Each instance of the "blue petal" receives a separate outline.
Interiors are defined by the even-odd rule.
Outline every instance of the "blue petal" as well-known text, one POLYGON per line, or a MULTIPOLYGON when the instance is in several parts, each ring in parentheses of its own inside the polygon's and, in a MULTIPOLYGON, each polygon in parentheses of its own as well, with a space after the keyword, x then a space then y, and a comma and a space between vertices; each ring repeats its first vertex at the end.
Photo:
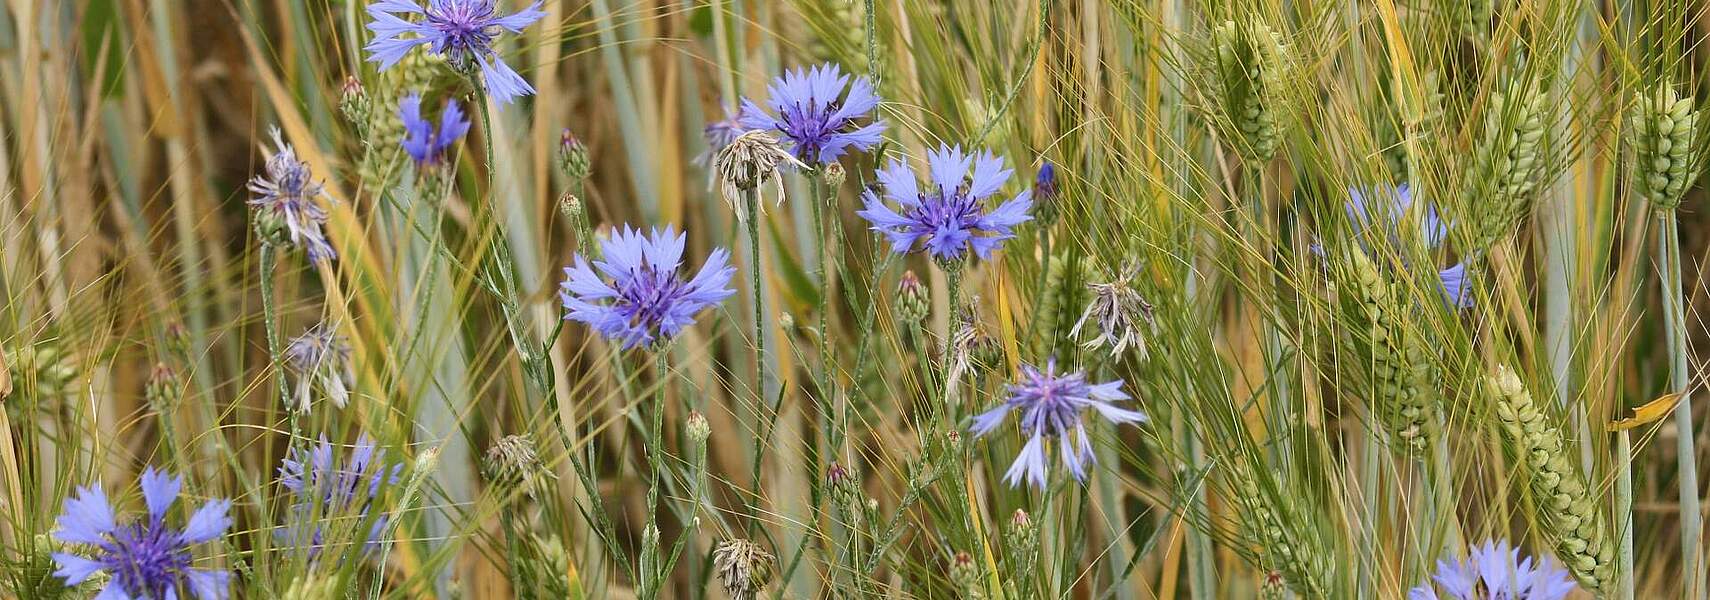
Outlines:
POLYGON ((52 575, 62 578, 67 586, 75 586, 81 583, 94 574, 107 568, 100 562, 69 553, 59 552, 51 555, 59 567, 52 575))
POLYGON ((193 544, 206 542, 219 538, 232 523, 228 513, 231 504, 229 500, 220 499, 207 502, 193 514, 187 522, 184 530, 180 535, 181 542, 185 544, 193 544))
POLYGON ((105 535, 115 530, 116 526, 111 505, 99 484, 84 488, 78 488, 76 497, 65 499, 63 514, 56 519, 57 529, 52 536, 67 543, 100 544, 105 541, 105 535))
POLYGON ((149 466, 141 475, 140 484, 149 515, 156 520, 161 519, 176 499, 182 486, 182 479, 166 475, 149 466))
POLYGON ((122 587, 118 581, 112 581, 92 600, 132 600, 132 598, 122 587))
POLYGON ((230 580, 231 576, 230 572, 225 571, 202 569, 188 569, 186 574, 191 591, 196 595, 199 600, 224 600, 229 597, 230 580))
POLYGON ((505 17, 493 19, 489 24, 501 27, 513 33, 521 33, 522 29, 546 16, 545 12, 541 11, 542 2, 537 0, 526 9, 505 17))
POLYGON ((969 191, 969 196, 975 199, 982 199, 995 193, 1008 179, 1012 174, 1014 170, 1004 168, 1004 160, 988 151, 982 153, 974 160, 969 191))
POLYGON ((1001 425, 1013 407, 1006 403, 976 416, 970 430, 976 437, 986 435, 1001 425))
POLYGON ((970 167, 971 158, 965 155, 959 147, 947 147, 941 146, 937 152, 928 152, 928 160, 932 181, 944 191, 948 192, 956 189, 960 186, 970 167))
POLYGON ((920 195, 916 179, 914 174, 903 161, 893 158, 886 167, 877 171, 876 176, 884 190, 886 197, 906 207, 918 206, 920 195))
POLYGON ((400 39, 375 39, 363 48, 369 53, 368 62, 379 62, 379 70, 384 71, 395 65, 413 48, 428 43, 430 39, 424 38, 400 39))
POLYGON ((1043 489, 1046 483, 1046 467, 1042 435, 1035 433, 1024 446, 1014 462, 1005 474, 1005 481, 1012 487, 1018 487, 1024 477, 1038 488, 1043 489))
POLYGON ((535 94, 534 88, 501 59, 495 56, 490 59, 477 54, 476 58, 481 70, 488 93, 497 104, 509 104, 517 97, 535 94))

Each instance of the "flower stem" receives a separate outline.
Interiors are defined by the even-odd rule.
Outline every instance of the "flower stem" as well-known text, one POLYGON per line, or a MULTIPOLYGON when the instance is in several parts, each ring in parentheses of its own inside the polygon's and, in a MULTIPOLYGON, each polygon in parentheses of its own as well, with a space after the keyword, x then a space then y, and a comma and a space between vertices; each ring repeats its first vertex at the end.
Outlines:
POLYGON ((655 389, 649 415, 645 441, 649 470, 648 498, 646 508, 646 528, 643 534, 643 547, 641 557, 643 582, 640 597, 647 599, 658 598, 665 575, 660 554, 658 519, 660 482, 666 476, 663 457, 663 414, 665 409, 669 351, 665 344, 655 349, 655 389))
POLYGON ((298 417, 307 407, 293 407, 281 368, 281 353, 277 309, 274 305, 274 282, 272 277, 276 261, 277 248, 274 244, 263 242, 259 248, 258 271, 265 333, 268 345, 270 368, 273 374, 279 401, 287 410, 288 428, 290 435, 290 447, 294 447, 300 436, 298 417))
POLYGON ((767 366, 770 361, 765 341, 767 321, 765 317, 763 280, 761 267, 759 190, 756 186, 742 190, 750 254, 749 268, 751 289, 753 296, 755 360, 756 366, 754 388, 757 395, 757 412, 759 418, 755 424, 751 469, 749 501, 755 503, 750 509, 752 519, 748 522, 748 530, 751 534, 759 520, 758 502, 761 492, 761 471, 763 451, 770 428, 767 424, 767 409, 771 402, 768 390, 772 387, 768 380, 767 366))
POLYGON ((1682 555, 1683 597, 1702 598, 1703 578, 1697 574, 1702 570, 1701 559, 1702 529, 1695 452, 1694 424, 1689 393, 1691 381, 1681 276, 1680 253, 1676 213, 1671 210, 1660 214, 1662 225, 1657 242, 1668 350, 1670 358, 1670 390, 1681 395, 1674 412, 1677 430, 1678 490, 1682 555))

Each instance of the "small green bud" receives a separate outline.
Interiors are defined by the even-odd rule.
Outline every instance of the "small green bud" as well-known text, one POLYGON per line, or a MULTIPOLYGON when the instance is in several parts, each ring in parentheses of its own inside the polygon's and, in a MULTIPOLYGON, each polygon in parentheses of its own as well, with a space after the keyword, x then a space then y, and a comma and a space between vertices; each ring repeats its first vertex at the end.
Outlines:
POLYGON ((703 414, 698 411, 691 411, 686 419, 685 426, 686 432, 691 440, 698 445, 704 445, 709 438, 711 433, 710 424, 703 414))
POLYGON ((897 288, 896 315, 906 326, 917 326, 923 321, 930 309, 930 299, 925 287, 912 270, 905 272, 899 280, 897 288))
POLYGON ((591 172, 591 165, 588 150, 574 134, 566 127, 562 132, 558 156, 560 169, 570 180, 579 180, 587 178, 591 172))

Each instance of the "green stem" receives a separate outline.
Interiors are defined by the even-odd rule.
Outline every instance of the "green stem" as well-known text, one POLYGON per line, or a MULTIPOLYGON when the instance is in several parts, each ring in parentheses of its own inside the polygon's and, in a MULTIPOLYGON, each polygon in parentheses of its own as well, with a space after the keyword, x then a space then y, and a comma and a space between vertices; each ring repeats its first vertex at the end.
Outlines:
POLYGON ((757 188, 749 188, 742 191, 746 218, 745 223, 748 234, 750 261, 749 269, 751 289, 753 296, 755 360, 756 365, 754 387, 758 399, 756 411, 760 418, 755 422, 751 469, 749 502, 755 503, 750 508, 751 519, 746 527, 751 535, 759 520, 759 499, 761 492, 761 471, 763 451, 770 428, 767 424, 767 410, 770 404, 767 366, 770 361, 765 343, 766 327, 763 281, 761 265, 759 192, 757 188))
POLYGON ((1619 430, 1616 437, 1615 458, 1616 477, 1615 486, 1615 522, 1618 529, 1617 568, 1617 586, 1615 600, 1633 600, 1635 580, 1634 568, 1632 503, 1633 497, 1631 469, 1633 451, 1628 430, 1619 430))
POLYGON ((663 414, 665 410, 669 349, 662 345, 654 350, 656 387, 650 409, 645 441, 649 470, 648 498, 646 508, 646 528, 643 535, 642 570, 643 583, 641 597, 650 599, 659 597, 661 585, 666 574, 661 570, 662 564, 660 553, 658 519, 660 482, 666 476, 663 455, 663 414))
POLYGON ((1657 242, 1663 289, 1662 295, 1670 360, 1670 390, 1681 395, 1673 414, 1677 428, 1678 492, 1681 532, 1683 590, 1688 598, 1703 598, 1704 580, 1698 574, 1702 570, 1701 559, 1702 529, 1695 454, 1694 424, 1689 393, 1691 380, 1681 277, 1682 273, 1676 215, 1672 210, 1661 214, 1662 227, 1657 242))
POLYGON ((259 249, 258 269, 265 333, 268 345, 270 369, 272 373, 280 406, 285 406, 287 413, 290 446, 294 448, 300 436, 298 417, 307 407, 292 406, 291 399, 281 368, 281 352, 277 310, 274 301, 274 286, 273 273, 276 261, 277 247, 270 242, 263 242, 259 249))

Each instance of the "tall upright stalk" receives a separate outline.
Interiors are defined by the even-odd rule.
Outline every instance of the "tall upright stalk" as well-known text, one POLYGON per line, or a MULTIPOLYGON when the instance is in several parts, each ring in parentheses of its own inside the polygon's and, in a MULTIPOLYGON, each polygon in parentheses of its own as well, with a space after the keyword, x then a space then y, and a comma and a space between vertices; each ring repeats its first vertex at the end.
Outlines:
POLYGON ((1681 395, 1674 411, 1677 445, 1678 492, 1682 561, 1683 597, 1701 599, 1705 597, 1705 582, 1698 574, 1701 570, 1702 527, 1695 452, 1696 441, 1690 395, 1691 377, 1682 285, 1677 216, 1672 209, 1658 215, 1662 226, 1658 233, 1657 246, 1670 368, 1669 390, 1681 395))
POLYGON ((746 529, 751 532, 758 522, 758 500, 760 496, 762 456, 769 430, 767 413, 771 400, 767 391, 772 387, 768 380, 767 365, 772 361, 767 353, 766 336, 767 322, 765 311, 759 228, 761 218, 758 187, 750 187, 742 190, 750 255, 749 275, 752 295, 755 359, 755 375, 753 383, 757 399, 756 412, 758 416, 754 425, 753 450, 751 456, 750 501, 756 503, 751 508, 751 518, 746 529))

